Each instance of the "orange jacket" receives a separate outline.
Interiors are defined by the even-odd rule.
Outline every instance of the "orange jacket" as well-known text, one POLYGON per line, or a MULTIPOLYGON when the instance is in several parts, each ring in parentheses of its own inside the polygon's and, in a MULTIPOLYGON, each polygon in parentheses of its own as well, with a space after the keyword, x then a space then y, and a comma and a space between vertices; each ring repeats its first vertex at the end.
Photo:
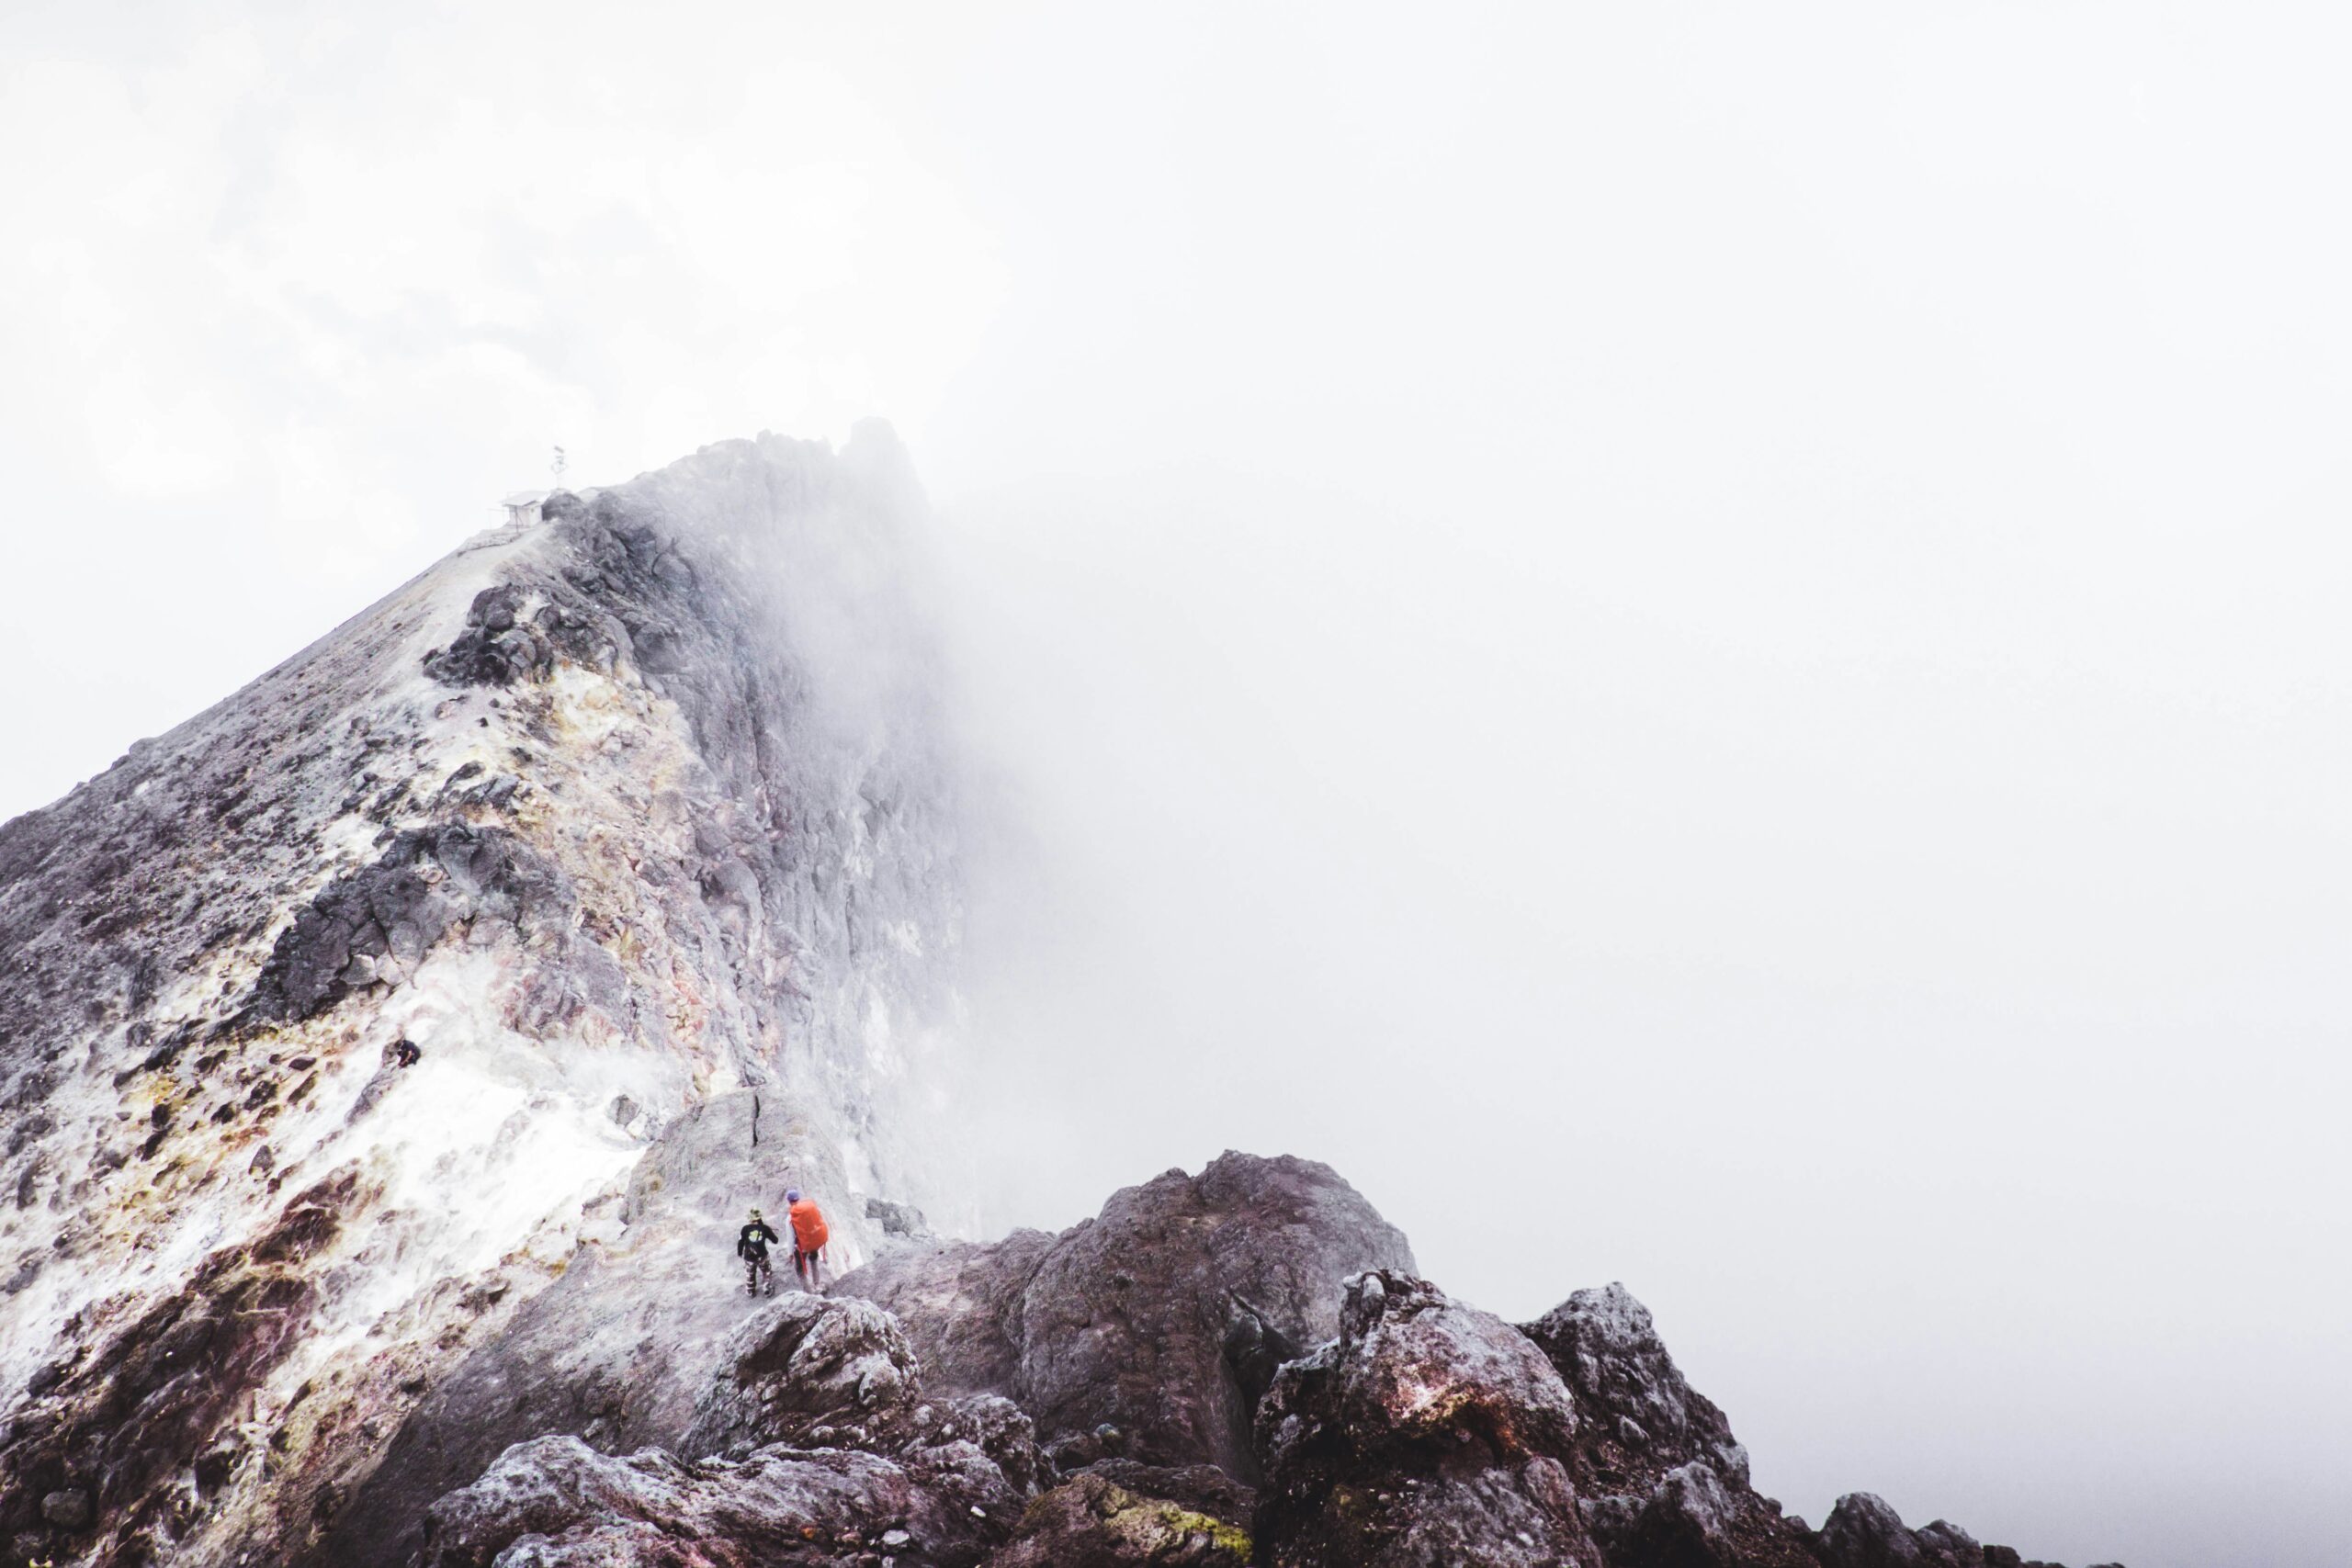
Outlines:
POLYGON ((788 1217, 797 1250, 803 1253, 813 1253, 822 1249, 829 1239, 829 1230, 819 1206, 812 1199, 805 1197, 789 1206, 788 1217))

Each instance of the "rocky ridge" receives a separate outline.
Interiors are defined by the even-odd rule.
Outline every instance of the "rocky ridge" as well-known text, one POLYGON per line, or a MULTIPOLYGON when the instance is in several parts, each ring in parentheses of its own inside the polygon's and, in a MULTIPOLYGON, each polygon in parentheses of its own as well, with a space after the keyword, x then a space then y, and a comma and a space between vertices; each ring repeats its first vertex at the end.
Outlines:
POLYGON ((841 1568, 1376 1568, 1464 1563, 1627 1568, 2025 1568, 2018 1554, 1853 1494, 1816 1530, 1758 1494, 1724 1415, 1686 1384, 1640 1303, 1613 1284, 1515 1327, 1421 1279, 1408 1240, 1326 1166, 1238 1154, 1128 1187, 1069 1231, 943 1240, 969 1225, 950 1136, 958 895, 954 796, 922 591, 920 493, 888 432, 866 428, 842 451, 772 438, 723 444, 613 490, 548 497, 542 523, 488 533, 257 682, 0 835, 0 1544, 27 1562, 352 1568, 822 1564, 841 1568), (821 1295, 749 1296, 729 1247, 744 1211, 799 1186, 824 1196, 846 1276, 821 1295))
POLYGON ((1682 1378, 1642 1305, 1619 1285, 1577 1292, 1535 1324, 1516 1327, 1396 1266, 1350 1267, 1363 1253, 1404 1252, 1403 1241, 1334 1172, 1308 1162, 1227 1154, 1195 1177, 1177 1170, 1114 1195, 1100 1215, 1052 1238, 1026 1232, 992 1246, 939 1243, 881 1259, 816 1295, 753 1307, 723 1350, 681 1440, 622 1454, 569 1436, 522 1442, 428 1509, 421 1559, 430 1568, 598 1568, 772 1563, 851 1568, 2027 1568, 2019 1555, 1940 1521, 1912 1530, 1878 1497, 1849 1495, 1817 1531, 1755 1492, 1728 1421, 1682 1378), (1254 1399, 1247 1461, 1237 1461, 1204 1413, 1249 1385, 1258 1341, 1228 1334, 1240 1288, 1192 1264, 1209 1239, 1237 1281, 1295 1283, 1266 1333, 1330 1318, 1327 1338, 1280 1361, 1254 1399), (1150 1385, 1120 1378, 1141 1330, 1167 1335, 1150 1385), (1073 1407, 1063 1378, 1097 1386, 1102 1404, 1073 1407))

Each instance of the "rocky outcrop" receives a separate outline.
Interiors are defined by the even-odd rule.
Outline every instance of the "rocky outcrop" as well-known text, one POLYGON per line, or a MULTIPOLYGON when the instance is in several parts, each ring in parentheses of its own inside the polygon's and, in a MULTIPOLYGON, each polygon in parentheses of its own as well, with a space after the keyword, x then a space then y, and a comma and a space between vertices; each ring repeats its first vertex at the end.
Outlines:
POLYGON ((910 1343, 895 1319, 870 1303, 854 1299, 835 1300, 797 1292, 767 1305, 743 1323, 724 1349, 718 1371, 676 1448, 688 1458, 778 1444, 888 1449, 903 1439, 920 1403, 921 1371, 910 1343))
POLYGON ((821 1297, 797 1295, 756 1306, 718 1347, 692 1419, 657 1448, 615 1458, 609 1431, 591 1444, 522 1443, 430 1509, 430 1561, 632 1565, 765 1561, 799 1531, 786 1562, 945 1561, 979 1551, 990 1568, 1058 1564, 1370 1568, 1474 1562, 1513 1568, 2029 1568, 1943 1521, 1912 1531, 1875 1497, 1847 1497, 1817 1535, 1751 1488, 1746 1456, 1721 1411, 1687 1384, 1644 1308, 1620 1285, 1578 1292, 1538 1322, 1518 1329, 1398 1269, 1372 1269, 1318 1290, 1335 1258, 1403 1243, 1324 1167, 1227 1154, 1195 1179, 1175 1172, 1115 1195, 1099 1218, 1056 1237, 1024 1232, 996 1245, 934 1244, 889 1252, 821 1297), (1197 1442, 1213 1381, 1253 1412, 1254 1462, 1154 1461, 1197 1442), (926 1489, 972 1485, 974 1452, 1025 1506, 1015 1524, 999 1496, 985 1528, 922 1536, 951 1513, 926 1489), (1041 1369, 1107 1382, 1107 1401, 1073 1419, 1041 1369), (1155 1382, 1121 1384, 1105 1358, 1134 1355, 1143 1334, 1162 1337, 1155 1382), (1244 1281, 1283 1314, 1236 1334, 1230 1303, 1244 1281), (1304 1337, 1328 1309, 1330 1336, 1308 1353, 1285 1356, 1292 1325, 1304 1337), (1225 1263, 1214 1285, 1180 1256, 1188 1247, 1225 1263), (1261 1400, 1249 1393, 1255 1355, 1273 1365, 1261 1400), (1035 1446, 1042 1428, 1063 1475, 1035 1446))
MULTIPOLYGON (((1966 1530, 1940 1519, 1915 1530, 1905 1527, 1894 1508, 1871 1493, 1846 1495, 1838 1501, 1815 1541, 1823 1568, 2058 1568, 2053 1564, 2027 1562, 2013 1548, 1979 1544, 1966 1530)), ((2116 1563, 2094 1568, 2120 1568, 2116 1563)))
POLYGON ((1012 1541, 988 1561, 987 1568, 1248 1568, 1251 1543, 1246 1531, 1216 1517, 1127 1490, 1099 1474, 1088 1472, 1046 1495, 1029 1506, 1012 1541))
MULTIPOLYGON (((1941 1521, 1911 1531, 1876 1497, 1846 1497, 1817 1535, 1755 1493, 1726 1419, 1682 1378, 1643 1307, 1621 1285, 1586 1292, 1521 1330, 1395 1269, 1370 1269, 1341 1280, 1329 1339, 1279 1364, 1253 1414, 1257 1487, 1213 1461, 1169 1464, 1100 1450, 1131 1439, 1123 1428, 1056 1442, 1063 1473, 1038 1449, 1030 1412, 967 1383, 996 1376, 1034 1400, 1025 1374, 1073 1303, 1114 1303, 1088 1330, 1125 1348, 1139 1325, 1195 1335, 1191 1364, 1240 1382, 1230 1335, 1206 1347, 1197 1337, 1217 1303, 1191 1271, 1153 1256, 1175 1238, 1213 1245, 1238 1279, 1307 1278, 1337 1253, 1385 1241, 1376 1215, 1322 1167, 1228 1154, 1194 1179, 1177 1173, 1116 1194, 1102 1218, 1052 1239, 1029 1232, 991 1247, 944 1244, 888 1255, 828 1297, 796 1295, 754 1306, 719 1348, 693 1416, 677 1438, 623 1456, 574 1438, 540 1437, 507 1449, 481 1476, 424 1509, 423 1562, 647 1568, 668 1563, 963 1563, 1001 1568, 2036 1568, 1941 1521), (932 1354, 956 1367, 958 1392, 942 1393, 932 1354), (921 1333, 884 1308, 886 1296, 919 1315, 921 1333)), ((1304 1327, 1320 1293, 1305 1283, 1284 1302, 1304 1327)), ((1180 1414, 1187 1390, 1164 1388, 1180 1414)))
POLYGON ((1435 1568, 1466 1562, 1499 1568, 1601 1568, 1602 1557, 1586 1532, 1571 1475, 1578 1422, 1572 1396, 1549 1361, 1524 1336, 1497 1317, 1448 1299, 1434 1285, 1401 1273, 1378 1270, 1350 1280, 1337 1339, 1282 1369, 1256 1417, 1263 1479, 1257 1520, 1258 1557, 1272 1568, 1435 1568))
POLYGON ((511 1449, 476 1483, 433 1504, 425 1523, 424 1562, 433 1568, 652 1568, 691 1564, 697 1568, 844 1568, 894 1559, 898 1568, 975 1568, 1009 1537, 1027 1501, 977 1444, 960 1441, 912 1448, 887 1456, 845 1449, 761 1450, 741 1461, 681 1461, 657 1448, 624 1457, 601 1454, 575 1438, 548 1438, 511 1449))
POLYGON ((1176 1170, 1114 1195, 1097 1217, 1051 1239, 1026 1232, 989 1247, 956 1245, 898 1253, 836 1283, 832 1294, 868 1296, 898 1315, 944 1387, 1002 1393, 1031 1413, 1048 1449, 1067 1470, 1114 1456, 1161 1468, 1211 1464, 1245 1482, 1256 1473, 1250 1423, 1280 1363, 1337 1331, 1342 1279, 1362 1269, 1413 1267, 1406 1239, 1329 1168, 1307 1161, 1227 1153, 1195 1177, 1176 1170))
POLYGON ((987 1394, 933 1404, 922 1397, 921 1371, 898 1324, 871 1303, 795 1294, 763 1306, 733 1336, 676 1451, 649 1447, 619 1458, 571 1437, 544 1437, 509 1448, 476 1481, 434 1502, 424 1515, 420 1556, 429 1565, 650 1564, 864 1563, 874 1551, 910 1566, 974 1564, 1009 1538, 1044 1470, 1028 1418, 1008 1402, 987 1394))
MULTIPOLYGON (((451 822, 397 833, 375 862, 334 879, 302 907, 280 933, 243 1006, 223 1028, 300 1022, 330 1010, 358 990, 404 977, 454 926, 484 916, 517 926, 541 926, 550 913, 576 909, 579 899, 559 869, 535 855, 505 829, 451 822)), ((567 964, 608 1005, 626 994, 627 979, 617 964, 591 943, 585 953, 566 953, 567 964)))
POLYGON ((1620 1283, 1578 1292, 1523 1331, 1547 1356, 1574 1393, 1585 1419, 1577 1450, 1578 1479, 1596 1492, 1646 1495, 1668 1472, 1696 1461, 1737 1485, 1747 1482, 1748 1460, 1720 1409, 1689 1386, 1657 1333, 1650 1314, 1620 1283))
POLYGON ((1620 1283, 1580 1292, 1521 1331, 1547 1356, 1573 1394, 1581 1422, 1572 1461, 1586 1523, 1613 1568, 1811 1568, 1816 1560, 1801 1522, 1785 1517, 1777 1503, 1756 1493, 1749 1483, 1749 1461, 1720 1409, 1688 1384, 1656 1331, 1650 1314, 1620 1283))

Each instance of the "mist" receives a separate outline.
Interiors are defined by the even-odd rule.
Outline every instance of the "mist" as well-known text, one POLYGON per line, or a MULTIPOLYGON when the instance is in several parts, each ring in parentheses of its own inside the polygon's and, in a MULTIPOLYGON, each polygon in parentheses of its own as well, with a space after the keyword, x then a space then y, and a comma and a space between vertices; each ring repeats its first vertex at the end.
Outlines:
POLYGON ((1758 1485, 1814 1521, 1851 1488, 2047 1558, 2160 1567, 2332 1564, 2352 1433, 2345 964, 2352 939, 2346 425, 2352 401, 2344 18, 2324 6, 1452 8, 1197 7, 1157 17, 1044 5, 851 14, 786 6, 430 14, 385 25, 257 6, 153 16, 32 6, 0 25, 0 186, 26 236, 0 254, 0 461, 10 479, 0 815, 33 807, 254 675, 495 517, 499 494, 546 484, 551 446, 591 485, 760 428, 841 442, 868 414, 891 419, 929 489, 974 807, 966 969, 988 1223, 1067 1225, 1120 1185, 1235 1147, 1325 1159, 1373 1198, 1446 1290, 1517 1318, 1622 1279, 1753 1453, 1758 1485))

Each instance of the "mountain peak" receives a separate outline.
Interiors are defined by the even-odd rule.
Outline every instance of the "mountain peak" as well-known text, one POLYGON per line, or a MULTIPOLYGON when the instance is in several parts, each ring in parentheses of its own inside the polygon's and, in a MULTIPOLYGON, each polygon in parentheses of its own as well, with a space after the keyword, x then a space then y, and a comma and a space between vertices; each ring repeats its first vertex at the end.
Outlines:
POLYGON ((268 1465, 232 1466, 200 1527, 178 1547, 186 1561, 232 1560, 260 1516, 306 1517, 354 1480, 349 1427, 386 1427, 513 1303, 534 1295, 616 1225, 627 1176, 662 1131, 739 1092, 761 1097, 776 1213, 788 1179, 823 1187, 845 1259, 877 1245, 865 1197, 941 1206, 940 1137, 908 1086, 944 1069, 959 892, 926 628, 908 594, 919 527, 887 428, 842 452, 775 437, 722 443, 621 486, 545 497, 539 521, 481 536, 209 711, 131 750, 104 774, 0 830, 0 1092, 10 1113, 0 1245, 0 1388, 50 1387, 6 1449, 13 1473, 46 1478, 11 1492, 9 1530, 34 1529, 49 1492, 88 1494, 107 1540, 145 1531, 175 1483, 133 1461, 161 1442, 226 1441, 254 1422, 277 1434, 268 1465), (153 1368, 127 1420, 72 1396, 144 1342, 160 1311, 211 1325, 206 1355, 153 1368), (302 1332, 256 1338, 233 1303, 285 1287, 302 1332))

